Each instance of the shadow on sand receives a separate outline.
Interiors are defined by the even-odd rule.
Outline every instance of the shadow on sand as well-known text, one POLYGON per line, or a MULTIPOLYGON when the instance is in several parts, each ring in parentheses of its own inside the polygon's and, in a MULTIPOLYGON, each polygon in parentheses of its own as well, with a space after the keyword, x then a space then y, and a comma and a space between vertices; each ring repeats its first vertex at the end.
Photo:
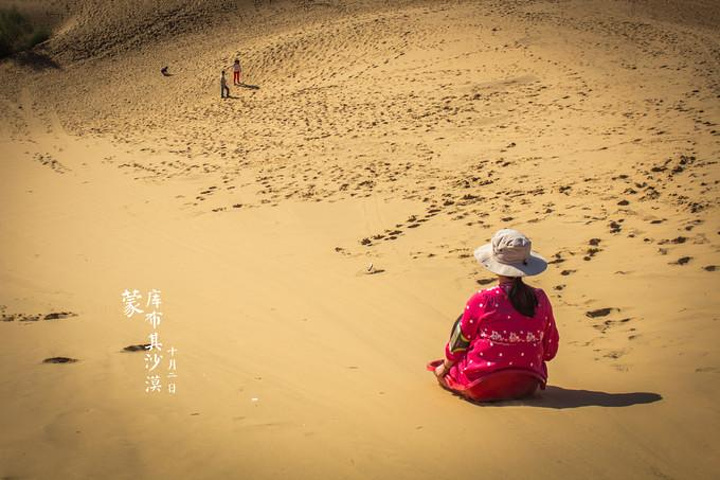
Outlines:
POLYGON ((41 53, 31 52, 21 52, 12 57, 17 64, 24 67, 29 67, 35 70, 57 69, 61 69, 60 65, 47 55, 41 53))
POLYGON ((596 406, 601 407, 626 407, 634 405, 653 403, 662 400, 662 396, 656 393, 646 392, 611 393, 599 391, 569 389, 553 386, 549 386, 544 390, 529 398, 519 400, 491 402, 469 402, 479 406, 501 407, 506 406, 525 406, 556 409, 561 409, 596 406))
POLYGON ((243 83, 239 84, 236 84, 236 86, 255 90, 260 89, 260 87, 256 85, 252 85, 243 83))

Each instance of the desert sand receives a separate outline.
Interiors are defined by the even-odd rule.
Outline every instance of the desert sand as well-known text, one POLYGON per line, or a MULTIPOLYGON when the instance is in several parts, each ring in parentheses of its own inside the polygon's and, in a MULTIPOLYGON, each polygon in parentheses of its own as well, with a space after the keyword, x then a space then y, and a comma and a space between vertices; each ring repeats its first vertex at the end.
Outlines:
POLYGON ((58 0, 20 5, 53 25, 53 36, 33 51, 0 64, 0 479, 77 479, 84 478, 420 479, 473 478, 711 479, 720 474, 720 295, 720 224, 718 198, 720 175, 720 6, 715 1, 286 1, 142 1, 58 0), (545 391, 531 399, 475 406, 439 388, 424 364, 441 356, 453 321, 469 296, 494 280, 473 260, 472 251, 506 226, 523 230, 552 265, 529 283, 549 292, 562 339, 545 391), (147 392, 143 349, 152 326, 141 317, 123 314, 123 290, 162 291, 163 377, 171 345, 177 349, 176 391, 147 392), (258 89, 233 86, 230 65, 240 55, 244 82, 258 89), (231 99, 220 100, 218 76, 228 68, 231 99))

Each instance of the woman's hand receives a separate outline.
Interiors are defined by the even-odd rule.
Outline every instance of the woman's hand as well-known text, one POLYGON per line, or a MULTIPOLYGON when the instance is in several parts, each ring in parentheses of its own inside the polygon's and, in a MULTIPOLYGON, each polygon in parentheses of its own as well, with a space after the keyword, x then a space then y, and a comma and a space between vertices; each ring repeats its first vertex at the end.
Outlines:
POLYGON ((448 372, 451 367, 452 367, 452 363, 449 363, 446 359, 445 361, 436 367, 434 371, 435 375, 439 378, 443 378, 448 372))

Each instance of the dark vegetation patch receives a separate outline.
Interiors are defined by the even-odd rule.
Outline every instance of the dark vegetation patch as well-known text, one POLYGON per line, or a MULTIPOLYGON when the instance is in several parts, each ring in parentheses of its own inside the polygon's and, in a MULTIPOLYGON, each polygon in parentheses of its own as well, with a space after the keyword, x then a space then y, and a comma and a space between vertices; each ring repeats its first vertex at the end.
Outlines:
POLYGON ((26 51, 47 40, 50 36, 50 32, 46 27, 39 25, 35 25, 14 7, 0 9, 0 59, 16 53, 26 51))
POLYGON ((60 357, 53 357, 47 358, 43 360, 43 363, 73 363, 78 361, 77 359, 68 357, 58 356, 60 357))

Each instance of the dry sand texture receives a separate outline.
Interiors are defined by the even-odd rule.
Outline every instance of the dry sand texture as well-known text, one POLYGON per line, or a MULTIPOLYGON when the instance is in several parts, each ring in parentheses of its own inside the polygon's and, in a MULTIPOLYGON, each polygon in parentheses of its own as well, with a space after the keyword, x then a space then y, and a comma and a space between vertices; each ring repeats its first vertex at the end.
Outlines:
POLYGON ((0 478, 398 478, 611 478, 710 479, 720 472, 719 296, 720 228, 718 213, 720 10, 716 1, 255 2, 218 0, 206 2, 28 1, 36 16, 53 21, 54 37, 32 54, 0 63, 0 478), (466 299, 489 280, 470 255, 498 229, 509 225, 527 233, 553 265, 534 282, 551 294, 561 334, 562 348, 550 367, 550 386, 539 399, 488 406, 469 405, 437 387, 423 364, 440 356, 451 324, 466 299), (143 352, 123 349, 147 342, 149 324, 123 316, 120 293, 126 288, 161 289, 164 302, 160 338, 177 349, 177 394, 146 394, 143 352), (232 87, 232 99, 219 100, 219 73, 240 54, 246 82, 260 89, 232 87), (166 64, 173 76, 159 75, 166 64))

